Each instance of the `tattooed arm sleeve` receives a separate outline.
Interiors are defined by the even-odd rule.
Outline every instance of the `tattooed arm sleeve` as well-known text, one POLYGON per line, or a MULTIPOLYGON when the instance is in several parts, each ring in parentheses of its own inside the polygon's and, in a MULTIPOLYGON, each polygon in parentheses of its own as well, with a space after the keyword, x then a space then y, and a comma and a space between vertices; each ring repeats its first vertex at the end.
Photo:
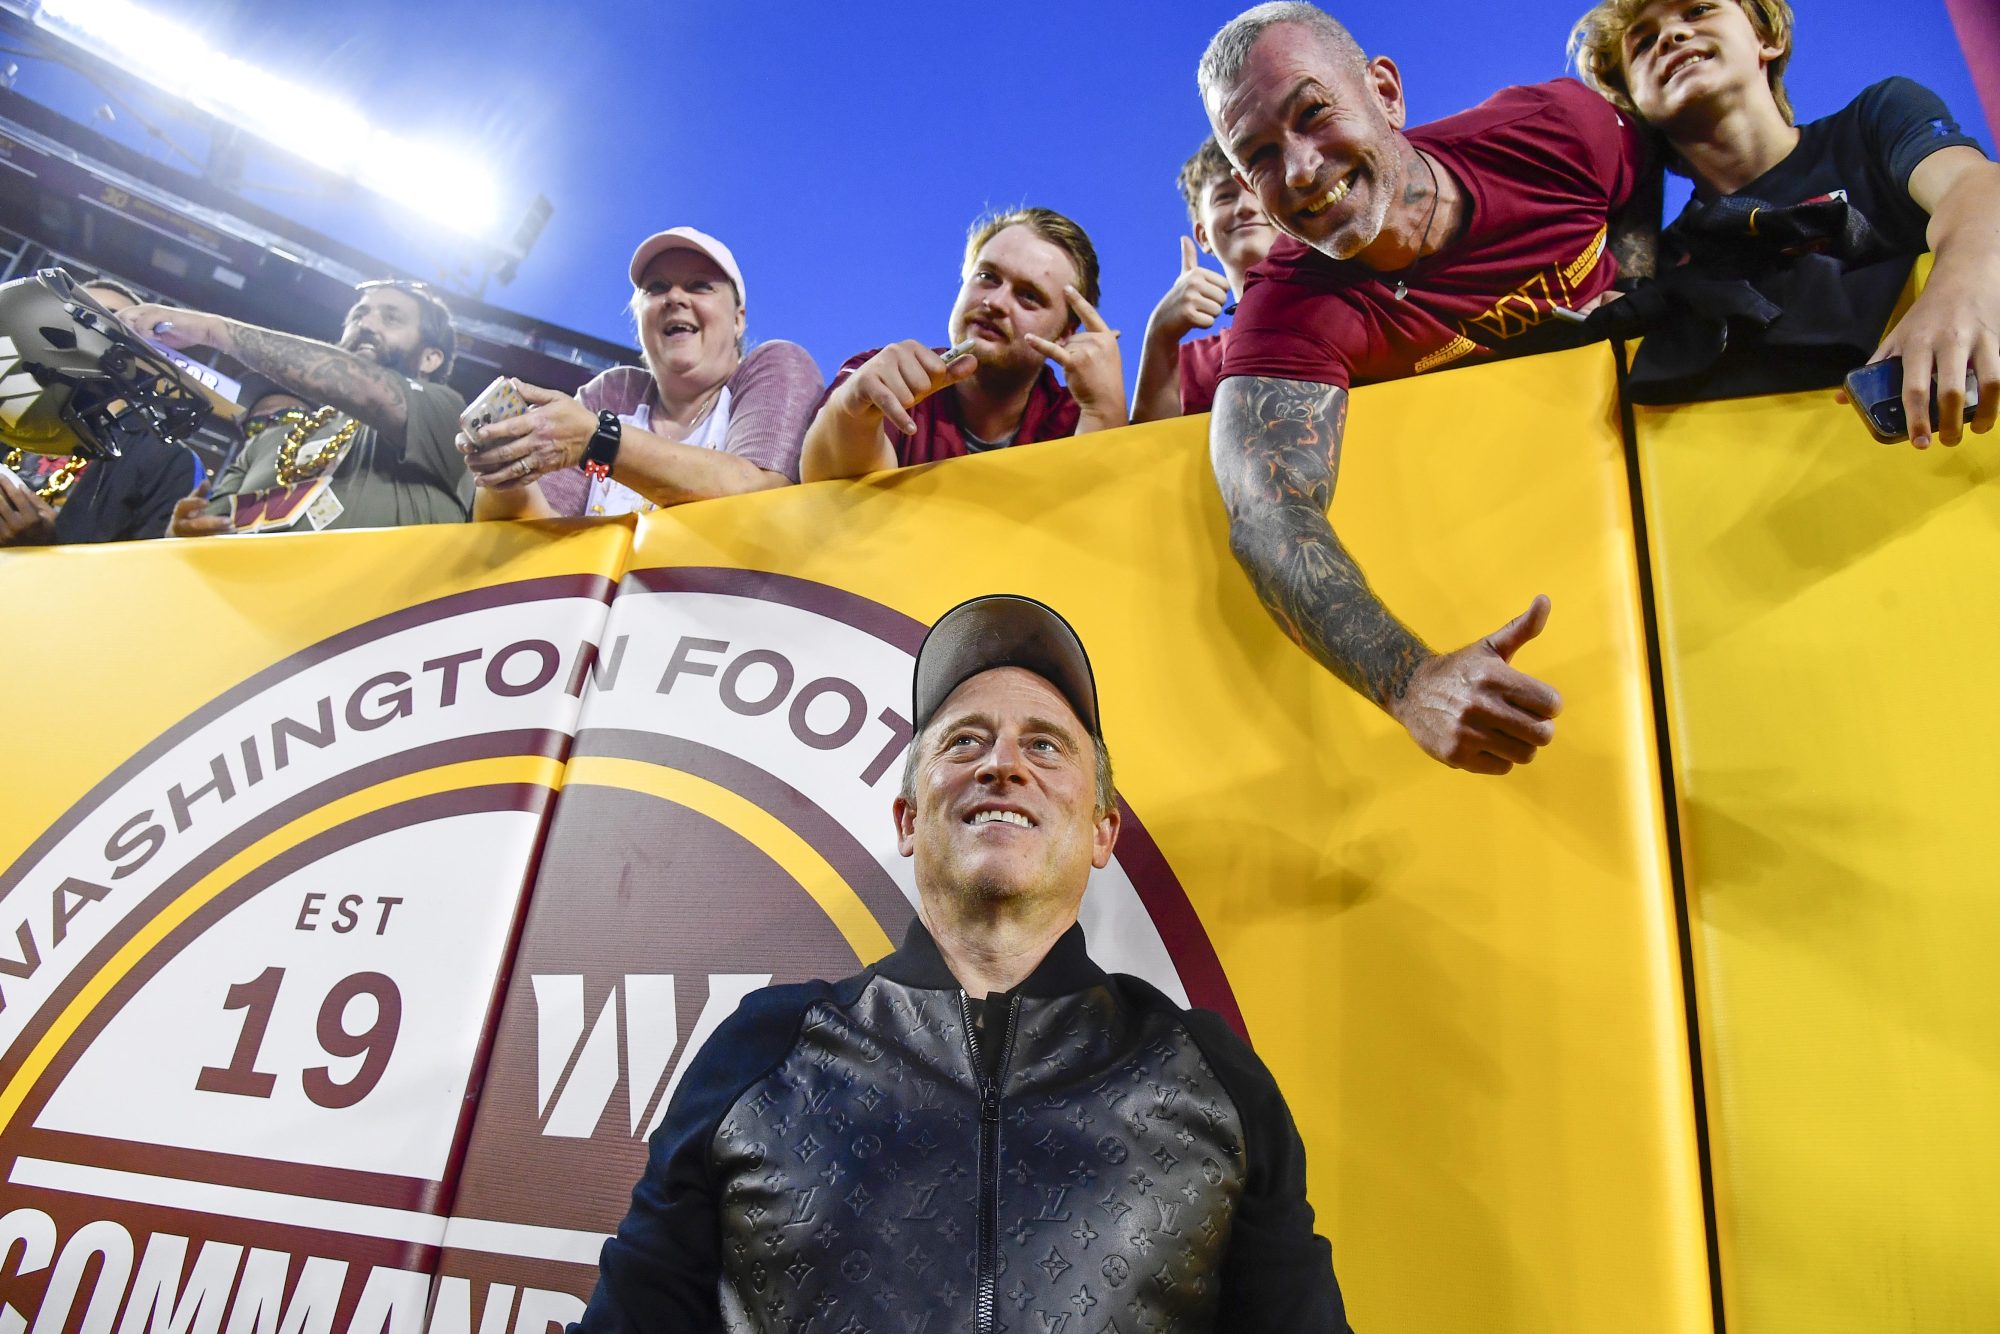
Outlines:
POLYGON ((402 375, 332 345, 229 320, 227 327, 230 350, 237 358, 310 403, 330 405, 376 429, 385 440, 400 447, 408 431, 408 392, 402 375))
POLYGON ((1354 560, 1333 531, 1327 516, 1337 472, 1348 398, 1344 388, 1317 383, 1258 377, 1231 377, 1219 385, 1211 419, 1211 462, 1229 520, 1231 547, 1262 602, 1290 638, 1357 691, 1385 708, 1403 696, 1413 672, 1431 651, 1381 604, 1354 560))

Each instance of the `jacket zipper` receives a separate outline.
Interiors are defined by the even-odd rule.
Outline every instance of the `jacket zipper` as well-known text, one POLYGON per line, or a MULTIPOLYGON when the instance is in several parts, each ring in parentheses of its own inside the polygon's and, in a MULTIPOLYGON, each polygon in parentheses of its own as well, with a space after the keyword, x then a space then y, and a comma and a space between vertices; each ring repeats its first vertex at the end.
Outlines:
POLYGON ((1011 1055, 1020 1000, 1018 993, 1009 997, 998 1065, 989 1076, 982 1058, 968 995, 960 990, 961 1015, 980 1098, 980 1119, 978 1172, 979 1209, 977 1222, 978 1252, 975 1328, 978 1334, 992 1334, 997 1329, 998 1223, 1000 1092, 1011 1055))

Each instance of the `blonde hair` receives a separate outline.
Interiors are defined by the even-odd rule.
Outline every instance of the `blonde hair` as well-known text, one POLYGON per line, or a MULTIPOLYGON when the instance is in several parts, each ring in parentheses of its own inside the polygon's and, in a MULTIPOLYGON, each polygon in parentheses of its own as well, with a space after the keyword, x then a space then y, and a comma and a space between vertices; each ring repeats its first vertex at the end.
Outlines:
MULTIPOLYGON (((1568 45, 1569 58, 1582 80, 1622 110, 1639 115, 1630 97, 1624 57, 1624 39, 1635 17, 1651 0, 1600 0, 1573 26, 1568 45)), ((1780 54, 1766 65, 1766 74, 1776 106, 1788 124, 1794 123, 1794 114, 1781 78, 1792 52, 1793 12, 1787 0, 1733 0, 1745 14, 1761 42, 1779 48, 1780 54)))

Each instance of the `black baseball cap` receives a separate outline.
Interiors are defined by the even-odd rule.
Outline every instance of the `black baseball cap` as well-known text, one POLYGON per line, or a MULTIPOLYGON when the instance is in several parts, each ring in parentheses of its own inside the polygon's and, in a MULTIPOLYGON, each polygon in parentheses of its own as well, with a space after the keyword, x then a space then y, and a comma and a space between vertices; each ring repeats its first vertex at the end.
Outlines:
POLYGON ((1050 607, 1025 595, 993 594, 969 599, 941 615, 927 634, 917 654, 913 683, 914 723, 918 732, 927 726, 935 712, 959 685, 983 671, 1006 666, 1020 667, 1043 677, 1063 695, 1093 738, 1101 735, 1094 676, 1081 640, 1067 621, 1050 607))

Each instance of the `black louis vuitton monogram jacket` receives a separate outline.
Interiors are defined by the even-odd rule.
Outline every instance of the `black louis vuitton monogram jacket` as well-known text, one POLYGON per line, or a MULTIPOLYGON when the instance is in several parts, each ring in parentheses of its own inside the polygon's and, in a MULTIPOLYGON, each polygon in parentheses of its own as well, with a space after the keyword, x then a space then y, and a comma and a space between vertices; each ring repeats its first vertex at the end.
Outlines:
POLYGON ((576 1334, 729 1330, 808 1334, 1072 1334, 1225 1331, 1343 1334, 1348 1328, 1326 1241, 1314 1234, 1301 1139, 1268 1070, 1214 1013, 1181 1009, 1144 981, 1097 968, 1074 925, 1017 990, 987 998, 979 1021, 926 931, 914 921, 901 949, 847 981, 768 988, 750 996, 694 1058, 656 1135, 627 1217, 602 1252, 599 1282, 576 1334))

